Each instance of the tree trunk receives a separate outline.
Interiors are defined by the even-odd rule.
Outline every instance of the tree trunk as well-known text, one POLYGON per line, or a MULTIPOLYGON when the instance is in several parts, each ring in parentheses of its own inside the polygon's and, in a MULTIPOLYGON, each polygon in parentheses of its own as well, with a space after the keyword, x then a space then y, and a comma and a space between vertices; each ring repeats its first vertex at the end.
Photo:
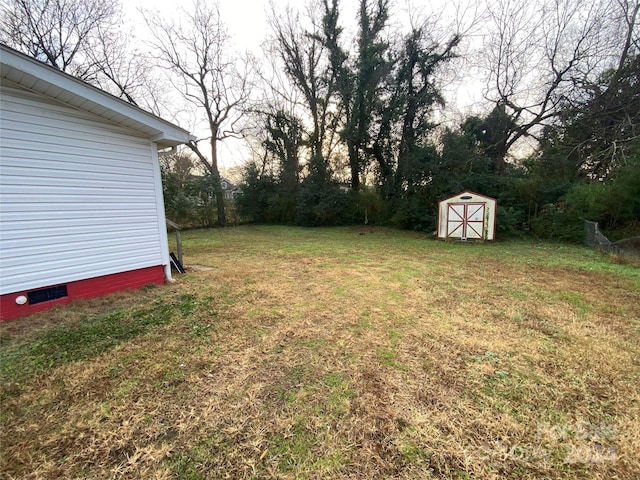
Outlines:
POLYGON ((205 167, 209 174, 213 178, 214 191, 216 202, 218 221, 218 226, 226 226, 226 219, 224 199, 224 193, 222 190, 221 179, 217 164, 217 140, 212 136, 211 143, 211 150, 212 158, 210 163, 200 150, 196 142, 189 142, 187 145, 197 156, 202 166, 205 167))
POLYGON ((348 151, 350 167, 351 177, 351 189, 354 191, 358 191, 360 182, 360 163, 358 154, 359 150, 357 146, 353 142, 349 141, 348 144, 348 151))
POLYGON ((220 173, 218 169, 217 154, 217 140, 216 136, 212 136, 211 141, 211 167, 210 172, 212 176, 214 184, 214 192, 216 197, 216 201, 218 224, 221 227, 225 227, 227 222, 226 221, 225 204, 224 193, 222 189, 220 173))

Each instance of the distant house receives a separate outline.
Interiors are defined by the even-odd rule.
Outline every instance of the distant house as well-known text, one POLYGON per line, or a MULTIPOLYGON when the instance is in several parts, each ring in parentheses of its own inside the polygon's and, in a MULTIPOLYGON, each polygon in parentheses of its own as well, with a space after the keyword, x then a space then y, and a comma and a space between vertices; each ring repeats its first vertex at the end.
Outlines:
POLYGON ((194 138, 185 130, 68 75, 0 44, 1 81, 0 86, 0 320, 11 319, 77 298, 86 298, 153 283, 160 284, 171 275, 158 155, 158 151, 185 143, 194 138))
MULTIPOLYGON (((212 176, 208 175, 204 176, 200 174, 189 175, 189 180, 195 185, 206 185, 205 192, 206 190, 206 200, 201 198, 199 200, 201 205, 206 203, 215 199, 215 194, 210 184, 212 176)), ((238 189, 230 180, 224 177, 220 177, 220 183, 224 199, 232 199, 236 196, 238 189)))
POLYGON ((226 199, 231 199, 235 198, 235 194, 237 193, 237 187, 232 184, 231 181, 224 177, 221 177, 221 186, 224 193, 225 200, 226 199))
POLYGON ((437 234, 440 239, 481 240, 495 240, 495 229, 497 201, 493 198, 469 191, 465 191, 451 197, 446 198, 439 202, 438 221, 438 227, 437 234))

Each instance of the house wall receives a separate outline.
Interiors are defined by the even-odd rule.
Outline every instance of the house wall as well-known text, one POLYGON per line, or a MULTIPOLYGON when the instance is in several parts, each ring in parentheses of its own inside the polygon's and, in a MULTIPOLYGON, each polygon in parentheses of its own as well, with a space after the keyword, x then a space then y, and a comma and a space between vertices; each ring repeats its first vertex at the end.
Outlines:
POLYGON ((159 177, 155 144, 149 139, 117 126, 106 123, 98 117, 76 110, 37 94, 24 91, 3 83, 0 89, 0 293, 4 298, 7 294, 126 272, 143 271, 168 264, 162 198, 158 191, 159 177))

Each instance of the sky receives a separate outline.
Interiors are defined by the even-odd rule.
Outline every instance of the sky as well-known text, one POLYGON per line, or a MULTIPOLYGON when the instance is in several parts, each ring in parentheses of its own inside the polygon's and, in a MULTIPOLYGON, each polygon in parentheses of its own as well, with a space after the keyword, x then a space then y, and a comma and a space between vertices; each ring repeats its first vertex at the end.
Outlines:
MULTIPOLYGON (((289 0, 219 0, 221 16, 232 37, 233 43, 238 51, 249 51, 259 57, 263 56, 261 46, 270 31, 267 20, 271 2, 277 10, 284 10, 289 3, 289 0)), ((146 27, 140 13, 141 9, 157 11, 162 15, 177 15, 176 5, 182 5, 187 9, 191 4, 190 0, 126 0, 121 3, 125 20, 131 22, 136 35, 144 39, 146 27)), ((249 155, 245 142, 240 140, 229 139, 219 144, 219 168, 223 170, 239 166, 245 162, 249 155)), ((206 136, 206 130, 202 132, 196 131, 189 125, 180 125, 184 128, 191 129, 196 136, 206 136)), ((354 4, 359 0, 341 0, 345 5, 349 3, 354 4)))
MULTIPOLYGON (((249 51, 259 58, 264 56, 261 46, 271 31, 267 21, 273 4, 276 13, 283 12, 289 4, 302 9, 308 0, 219 0, 222 19, 232 37, 232 41, 238 51, 249 51)), ((122 2, 125 20, 129 22, 136 36, 144 39, 146 27, 140 9, 158 11, 161 15, 170 17, 180 13, 176 6, 181 4, 188 9, 191 4, 191 0, 129 0, 122 2)), ((397 0, 395 9, 391 12, 391 23, 400 27, 409 23, 409 11, 420 14, 435 8, 439 11, 438 4, 444 5, 446 0, 397 0)), ((246 146, 243 141, 226 141, 219 147, 219 161, 221 169, 234 167, 244 162, 248 155, 246 146)), ((452 85, 448 96, 461 105, 471 105, 479 100, 479 89, 463 89, 456 85, 452 85)), ((340 14, 345 24, 349 23, 356 27, 359 0, 340 0, 340 14)), ((188 125, 180 125, 187 129, 194 128, 188 125)), ((201 134, 197 131, 193 131, 197 135, 201 134)))
MULTIPOLYGON (((268 20, 272 4, 276 12, 282 12, 290 5, 297 9, 303 8, 310 0, 218 0, 220 6, 222 19, 232 35, 237 46, 241 49, 247 49, 256 54, 261 54, 261 44, 270 32, 268 20)), ((416 16, 432 11, 441 12, 446 8, 450 8, 456 3, 448 0, 395 0, 394 7, 391 12, 391 22, 398 24, 407 24, 410 10, 416 16)), ((142 22, 138 12, 140 8, 159 11, 160 13, 174 15, 178 13, 177 6, 181 5, 188 9, 192 0, 124 0, 122 6, 125 17, 133 20, 138 25, 142 22)), ((355 25, 357 19, 358 7, 361 0, 340 0, 340 16, 343 22, 355 25)), ((467 2, 474 5, 474 0, 467 2)))
MULTIPOLYGON (((270 31, 267 20, 271 3, 277 11, 284 11, 287 5, 302 6, 307 0, 219 0, 222 19, 232 35, 235 43, 241 50, 247 49, 257 54, 261 54, 260 46, 270 31)), ((129 0, 123 2, 123 12, 127 18, 138 19, 138 10, 141 8, 158 11, 164 14, 176 14, 176 5, 183 5, 186 9, 191 4, 190 0, 129 0)), ((341 11, 355 13, 359 0, 340 0, 341 11)))

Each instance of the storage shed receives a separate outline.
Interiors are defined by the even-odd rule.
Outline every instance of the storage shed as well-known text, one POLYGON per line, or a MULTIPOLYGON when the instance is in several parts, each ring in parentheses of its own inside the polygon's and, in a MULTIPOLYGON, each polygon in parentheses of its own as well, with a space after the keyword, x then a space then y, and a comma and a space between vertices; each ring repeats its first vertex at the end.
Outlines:
POLYGON ((0 320, 11 319, 78 298, 87 298, 148 284, 160 284, 171 277, 158 151, 188 142, 193 137, 185 130, 77 79, 0 44, 0 320))
POLYGON ((495 240, 496 215, 497 201, 493 198, 469 191, 465 191, 439 202, 437 236, 441 239, 448 239, 453 238, 461 240, 475 239, 480 240, 495 240))

